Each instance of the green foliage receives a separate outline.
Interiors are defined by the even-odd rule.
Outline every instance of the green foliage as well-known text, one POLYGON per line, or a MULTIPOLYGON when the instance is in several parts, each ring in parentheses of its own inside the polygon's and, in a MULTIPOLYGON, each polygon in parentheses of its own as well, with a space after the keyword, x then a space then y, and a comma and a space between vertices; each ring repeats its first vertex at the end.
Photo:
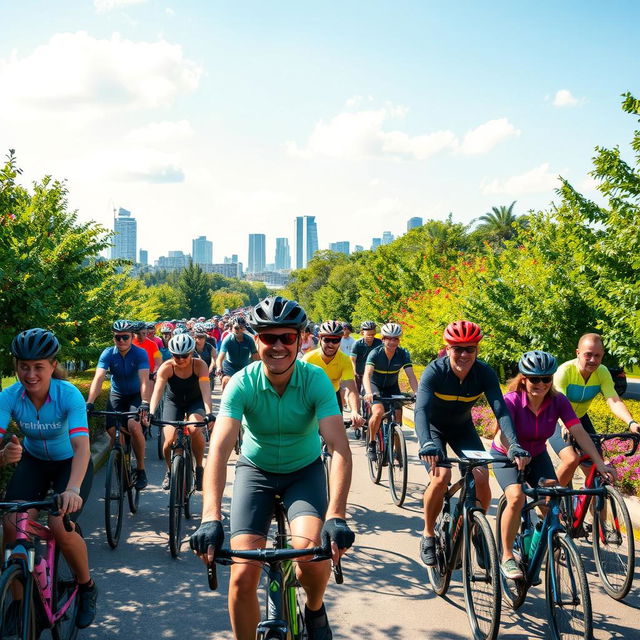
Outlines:
POLYGON ((525 216, 517 216, 512 212, 517 201, 513 201, 509 206, 492 207, 491 211, 477 218, 481 223, 474 232, 482 242, 486 242, 493 248, 501 248, 506 241, 515 239, 523 229, 527 229, 529 219, 525 216))
POLYGON ((249 304, 248 295, 235 291, 230 291, 221 289, 211 293, 210 300, 211 307, 214 314, 223 315, 227 309, 231 310, 246 306, 249 304))
POLYGON ((211 303, 210 296, 209 279, 200 266, 191 262, 189 266, 180 272, 177 284, 177 288, 179 293, 185 301, 185 311, 187 316, 196 317, 204 316, 208 318, 211 314, 211 303))

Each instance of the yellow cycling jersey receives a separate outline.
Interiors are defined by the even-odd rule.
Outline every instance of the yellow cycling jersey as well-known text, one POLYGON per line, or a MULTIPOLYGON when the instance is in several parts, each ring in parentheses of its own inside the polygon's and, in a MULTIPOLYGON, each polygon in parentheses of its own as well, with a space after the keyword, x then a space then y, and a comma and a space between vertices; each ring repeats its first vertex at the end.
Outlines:
POLYGON ((339 350, 337 351, 335 356, 329 363, 325 363, 322 358, 322 353, 320 347, 308 352, 303 356, 302 360, 317 366, 323 369, 329 378, 335 391, 339 390, 341 380, 345 381, 354 379, 353 367, 349 356, 339 350))

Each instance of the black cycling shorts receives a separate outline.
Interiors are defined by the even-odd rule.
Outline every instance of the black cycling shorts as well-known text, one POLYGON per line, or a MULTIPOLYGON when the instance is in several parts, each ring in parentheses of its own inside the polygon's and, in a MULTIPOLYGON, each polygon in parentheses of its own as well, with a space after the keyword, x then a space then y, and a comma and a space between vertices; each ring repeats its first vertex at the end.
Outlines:
MULTIPOLYGON (((137 412, 142 401, 140 393, 139 392, 132 394, 121 394, 117 393, 112 390, 109 394, 107 401, 106 410, 108 411, 131 412, 137 412)), ((107 421, 106 423, 107 429, 114 428, 118 422, 119 418, 115 416, 107 416, 107 421)), ((128 425, 120 423, 120 426, 125 428, 128 425)))
MULTIPOLYGON (((401 395, 402 393, 397 382, 396 385, 380 388, 374 383, 370 382, 371 388, 373 396, 377 395, 383 397, 387 397, 395 395, 401 395)), ((373 404, 381 404, 381 401, 374 399, 373 404)))
POLYGON ((230 523, 231 537, 242 534, 252 534, 262 537, 267 536, 274 514, 276 496, 282 497, 289 522, 300 516, 310 515, 323 520, 328 506, 325 475, 321 458, 297 471, 284 474, 271 473, 258 468, 242 455, 237 461, 231 508, 230 523))
POLYGON ((164 402, 162 414, 162 419, 169 421, 182 421, 191 414, 198 414, 204 417, 205 413, 203 402, 201 397, 196 400, 183 403, 177 402, 167 397, 164 402))
MULTIPOLYGON (((545 451, 540 454, 531 458, 530 462, 525 469, 525 481, 532 487, 536 487, 541 478, 557 481, 555 470, 548 452, 545 451)), ((492 465, 493 470, 496 478, 503 491, 510 485, 518 483, 518 471, 516 467, 507 467, 502 463, 497 463, 492 465)), ((503 458, 505 455, 493 448, 489 451, 492 458, 503 458)))
MULTIPOLYGON (((73 457, 60 461, 52 461, 42 460, 31 455, 24 449, 23 454, 10 480, 6 491, 5 500, 9 502, 16 501, 32 501, 43 500, 50 489, 57 493, 61 493, 66 490, 70 475, 73 457)), ((93 465, 90 459, 80 490, 80 496, 85 504, 90 493, 93 476, 93 465)), ((71 515, 71 519, 75 521, 83 509, 71 515)))
MULTIPOLYGON (((430 429, 432 440, 440 450, 446 455, 448 445, 455 453, 459 457, 463 455, 462 450, 468 450, 481 451, 485 450, 484 446, 480 437, 477 433, 473 422, 470 421, 462 425, 458 425, 445 433, 444 431, 439 429, 432 424, 430 425, 430 429)), ((446 468, 452 468, 450 463, 439 462, 436 466, 446 468)), ((427 462, 422 461, 428 472, 430 471, 430 466, 427 462)))

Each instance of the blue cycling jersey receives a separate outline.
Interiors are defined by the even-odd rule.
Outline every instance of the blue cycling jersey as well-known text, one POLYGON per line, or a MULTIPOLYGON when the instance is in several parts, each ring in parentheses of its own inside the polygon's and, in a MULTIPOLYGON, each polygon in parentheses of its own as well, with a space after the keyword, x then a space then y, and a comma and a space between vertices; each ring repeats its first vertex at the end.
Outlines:
POLYGON ((5 436, 10 419, 15 420, 25 437, 22 444, 28 453, 37 458, 44 460, 64 460, 74 457, 70 439, 77 437, 89 437, 85 400, 79 390, 65 380, 51 379, 49 393, 47 399, 41 408, 37 410, 27 395, 23 386, 19 381, 0 393, 0 438, 5 436))
POLYGON ((149 362, 147 354, 145 350, 132 344, 130 349, 123 358, 116 346, 108 347, 103 351, 99 359, 97 366, 110 372, 112 377, 111 382, 111 390, 115 393, 122 395, 132 395, 140 392, 140 381, 138 372, 141 370, 149 370, 149 362))

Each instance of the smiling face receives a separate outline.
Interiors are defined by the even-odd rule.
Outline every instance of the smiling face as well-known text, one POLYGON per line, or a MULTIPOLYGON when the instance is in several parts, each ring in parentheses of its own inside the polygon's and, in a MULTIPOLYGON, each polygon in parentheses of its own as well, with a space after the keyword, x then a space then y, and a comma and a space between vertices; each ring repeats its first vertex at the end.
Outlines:
POLYGON ((543 399, 550 391, 553 381, 553 376, 533 376, 531 377, 525 377, 525 387, 527 395, 531 399, 543 399))
POLYGON ((274 327, 269 329, 258 330, 256 344, 259 357, 268 373, 272 375, 280 375, 287 372, 292 366, 296 359, 300 340, 299 334, 291 345, 284 344, 281 340, 277 340, 274 344, 268 344, 260 338, 262 334, 283 336, 288 334, 297 333, 295 329, 284 327, 274 327))
POLYGON ((17 360, 16 367, 17 376, 20 382, 24 387, 28 394, 40 395, 46 393, 49 389, 51 378, 57 366, 57 360, 50 361, 46 359, 38 360, 17 360))
POLYGON ((604 349, 601 340, 588 338, 581 341, 576 351, 578 362, 578 367, 582 375, 589 376, 601 365, 604 354, 604 349))
POLYGON ((340 347, 340 342, 341 340, 339 336, 320 336, 320 344, 322 352, 329 358, 332 358, 336 354, 340 347))
POLYGON ((452 370, 459 376, 465 376, 469 371, 477 359, 477 344, 471 343, 461 343, 463 344, 449 345, 446 348, 452 370))

